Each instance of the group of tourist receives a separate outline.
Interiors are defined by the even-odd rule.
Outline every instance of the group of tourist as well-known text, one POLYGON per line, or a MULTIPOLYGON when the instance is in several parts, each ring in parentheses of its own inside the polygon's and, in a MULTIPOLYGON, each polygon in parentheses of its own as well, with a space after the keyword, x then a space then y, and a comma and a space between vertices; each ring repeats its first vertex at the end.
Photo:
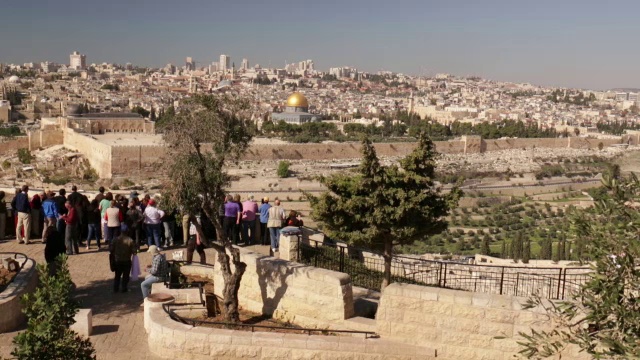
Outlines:
MULTIPOLYGON (((169 276, 168 261, 162 252, 164 248, 176 245, 175 220, 178 213, 177 209, 159 209, 156 200, 146 194, 141 200, 137 191, 132 191, 129 196, 115 195, 101 187, 98 194, 91 200, 74 186, 68 196, 64 188, 57 192, 47 191, 29 197, 29 186, 18 188, 11 204, 16 232, 16 241, 21 244, 30 244, 30 240, 41 235, 45 248, 45 258, 52 274, 56 271, 55 259, 59 254, 75 255, 83 245, 89 251, 93 239, 100 252, 103 240, 109 251, 110 268, 114 273, 113 292, 127 292, 131 271, 140 265, 133 262, 145 241, 152 256, 152 264, 147 268, 148 276, 141 284, 142 295, 146 298, 149 294, 153 283, 167 280, 169 276)), ((278 198, 272 204, 267 196, 258 205, 251 194, 243 202, 240 195, 227 195, 219 213, 225 239, 237 246, 241 239, 245 246, 257 244, 269 245, 274 253, 279 251, 280 229, 287 226, 303 226, 298 212, 292 211, 287 215, 278 198)), ((187 252, 186 261, 191 264, 195 251, 200 255, 200 263, 206 264, 205 243, 196 228, 201 227, 207 239, 215 239, 215 228, 205 214, 182 214, 183 239, 187 252)), ((5 193, 0 190, 0 239, 4 239, 7 214, 7 209, 4 199, 5 193)))

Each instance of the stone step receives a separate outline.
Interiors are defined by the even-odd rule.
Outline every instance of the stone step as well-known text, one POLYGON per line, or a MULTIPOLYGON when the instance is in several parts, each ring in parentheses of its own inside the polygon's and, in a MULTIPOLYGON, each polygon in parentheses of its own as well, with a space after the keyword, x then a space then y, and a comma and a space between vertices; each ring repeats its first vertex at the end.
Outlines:
POLYGON ((366 289, 358 287, 353 287, 354 308, 355 316, 363 317, 365 318, 374 319, 376 314, 380 297, 380 293, 379 292, 366 289))
POLYGON ((345 327, 349 328, 350 330, 376 332, 376 320, 368 318, 357 316, 359 317, 355 317, 345 320, 344 323, 345 327))

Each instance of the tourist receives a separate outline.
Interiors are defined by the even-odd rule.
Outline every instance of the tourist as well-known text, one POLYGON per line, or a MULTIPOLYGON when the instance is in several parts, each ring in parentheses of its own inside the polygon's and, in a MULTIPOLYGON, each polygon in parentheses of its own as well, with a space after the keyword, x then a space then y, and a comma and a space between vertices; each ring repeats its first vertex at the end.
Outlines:
POLYGON ((109 246, 111 246, 113 239, 120 235, 121 223, 125 220, 122 213, 117 205, 116 201, 112 199, 110 206, 105 213, 104 219, 107 223, 107 236, 106 241, 109 246))
MULTIPOLYGON (((102 186, 100 186, 99 189, 99 193, 95 196, 94 200, 97 202, 98 206, 105 197, 104 192, 105 192, 105 188, 102 186)), ((103 236, 102 232, 102 228, 100 225, 98 228, 98 237, 102 237, 103 236)))
POLYGON ((146 229, 147 237, 147 241, 148 247, 155 243, 155 246, 161 250, 160 244, 160 240, 162 228, 162 222, 161 220, 164 215, 163 211, 156 208, 156 203, 154 199, 149 199, 146 207, 143 213, 144 218, 143 222, 144 222, 146 229))
POLYGON ((98 202, 95 198, 94 200, 90 202, 85 213, 87 214, 86 219, 88 228, 86 242, 86 249, 89 250, 90 246, 90 242, 92 238, 95 238, 98 247, 98 251, 102 250, 101 249, 100 234, 100 223, 101 223, 99 206, 98 202))
POLYGON ((218 211, 219 221, 220 225, 224 228, 225 209, 225 206, 227 201, 227 197, 225 195, 223 198, 223 202, 219 208, 218 211))
POLYGON ((49 191, 46 196, 46 197, 42 203, 42 211, 44 219, 44 228, 43 232, 42 237, 42 242, 46 244, 46 238, 44 232, 49 226, 57 226, 57 222, 59 217, 59 214, 57 210, 57 206, 54 200, 54 192, 49 191))
POLYGON ((280 201, 276 198, 274 206, 270 207, 268 211, 268 221, 267 226, 269 230, 270 234, 271 242, 271 248, 274 253, 279 251, 279 240, 280 230, 283 224, 283 220, 285 219, 285 213, 284 209, 280 205, 280 201))
POLYGON ((4 191, 0 191, 0 240, 4 240, 5 238, 7 214, 8 213, 6 203, 4 199, 5 197, 5 193, 4 191))
MULTIPOLYGON (((197 251, 199 255, 201 264, 206 264, 206 255, 204 251, 205 247, 197 230, 196 225, 192 222, 190 222, 189 229, 189 235, 186 242, 187 244, 187 264, 191 264, 192 262, 194 251, 197 251)), ((196 219, 200 225, 202 224, 200 216, 199 215, 196 219)))
MULTIPOLYGON (((239 222, 234 225, 233 236, 234 244, 238 244, 241 237, 242 227, 241 221, 239 222)), ((240 213, 240 220, 241 220, 242 216, 243 209, 241 200, 241 196, 237 193, 232 200, 238 205, 240 213)))
POLYGON ((184 244, 187 244, 189 237, 190 220, 190 216, 183 208, 182 213, 182 232, 183 240, 184 244))
POLYGON ((291 210, 288 217, 285 220, 284 224, 285 226, 289 226, 300 227, 304 225, 299 214, 295 211, 291 210))
POLYGON ((128 291, 128 286, 132 264, 132 258, 137 252, 137 247, 133 240, 129 235, 128 229, 126 225, 122 225, 121 233, 110 245, 110 253, 113 254, 115 265, 115 274, 113 286, 113 293, 120 291, 124 293, 128 291))
POLYGON ((82 206, 82 194, 79 193, 76 185, 73 185, 71 189, 72 191, 67 197, 67 199, 70 203, 72 207, 76 210, 76 214, 78 219, 77 232, 78 230, 78 237, 82 246, 82 241, 82 232, 84 212, 82 206))
POLYGON ((35 194, 32 198, 30 202, 31 210, 31 235, 35 238, 41 235, 40 228, 40 222, 41 212, 42 200, 39 194, 35 194))
POLYGON ((60 217, 65 223, 65 231, 64 235, 66 250, 67 255, 79 254, 79 235, 78 226, 79 222, 78 215, 76 210, 68 200, 65 204, 67 211, 68 212, 60 217))
MULTIPOLYGON (((63 215, 67 214, 67 209, 65 205, 67 200, 65 194, 66 196, 66 189, 59 189, 59 195, 54 197, 54 201, 56 204, 56 208, 59 215, 63 215)), ((66 234, 65 229, 65 222, 62 218, 58 218, 57 223, 57 230, 62 234, 66 234)))
POLYGON ((44 254, 50 275, 54 276, 57 272, 59 266, 58 261, 58 257, 66 252, 66 246, 62 235, 57 231, 55 223, 48 221, 43 232, 43 241, 45 244, 44 254))
POLYGON ((225 215, 223 225, 224 236, 227 241, 236 241, 233 243, 237 244, 237 240, 234 235, 235 226, 240 224, 241 214, 240 207, 237 203, 233 201, 233 196, 229 194, 226 199, 225 208, 225 215))
POLYGON ((249 195, 246 201, 242 203, 242 228, 243 232, 242 235, 245 245, 253 245, 255 242, 255 232, 256 214, 258 211, 258 206, 254 199, 254 195, 249 195))
POLYGON ((111 192, 107 192, 107 193, 104 197, 99 203, 100 216, 101 222, 101 229, 103 237, 104 240, 107 241, 107 224, 105 218, 106 213, 107 209, 111 206, 111 202, 113 199, 113 195, 111 192))
POLYGON ((152 285, 153 283, 162 282, 167 280, 169 276, 169 265, 166 259, 164 254, 161 254, 160 250, 156 245, 151 245, 148 251, 152 256, 152 263, 147 270, 149 274, 146 278, 141 284, 141 288, 144 299, 150 294, 152 285))
POLYGON ((269 209, 272 207, 269 203, 269 198, 264 196, 261 206, 259 207, 260 219, 260 231, 262 238, 261 244, 266 245, 270 243, 269 238, 269 232, 267 226, 269 215, 269 209))
POLYGON ((174 237, 177 209, 174 209, 170 211, 166 211, 164 216, 162 218, 162 223, 164 231, 165 246, 170 247, 175 244, 174 237))
POLYGON ((17 194, 12 203, 12 207, 17 214, 16 237, 18 243, 23 244, 21 243, 29 244, 31 228, 31 208, 28 197, 29 186, 24 185, 19 193, 17 194))
POLYGON ((136 246, 140 247, 142 244, 142 225, 144 218, 142 213, 136 205, 136 202, 133 198, 129 203, 129 207, 125 215, 125 222, 129 230, 129 234, 135 240, 136 246))

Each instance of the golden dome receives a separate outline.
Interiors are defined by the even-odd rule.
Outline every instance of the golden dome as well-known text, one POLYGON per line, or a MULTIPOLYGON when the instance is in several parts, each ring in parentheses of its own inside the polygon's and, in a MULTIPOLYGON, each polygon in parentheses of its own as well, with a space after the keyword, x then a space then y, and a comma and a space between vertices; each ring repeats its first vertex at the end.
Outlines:
POLYGON ((287 100, 287 106, 292 107, 302 107, 307 108, 309 107, 308 102, 305 96, 298 92, 296 92, 289 96, 287 100))

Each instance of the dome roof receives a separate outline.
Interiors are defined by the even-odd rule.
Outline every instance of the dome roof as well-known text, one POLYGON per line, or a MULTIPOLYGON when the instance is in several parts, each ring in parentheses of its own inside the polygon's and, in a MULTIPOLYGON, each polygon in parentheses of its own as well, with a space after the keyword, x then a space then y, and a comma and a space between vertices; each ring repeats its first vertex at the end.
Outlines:
POLYGON ((12 76, 7 80, 11 83, 17 83, 21 80, 20 79, 18 76, 14 75, 12 76))
POLYGON ((305 96, 298 92, 296 92, 289 96, 287 100, 287 104, 286 105, 290 107, 309 107, 307 99, 305 96))

